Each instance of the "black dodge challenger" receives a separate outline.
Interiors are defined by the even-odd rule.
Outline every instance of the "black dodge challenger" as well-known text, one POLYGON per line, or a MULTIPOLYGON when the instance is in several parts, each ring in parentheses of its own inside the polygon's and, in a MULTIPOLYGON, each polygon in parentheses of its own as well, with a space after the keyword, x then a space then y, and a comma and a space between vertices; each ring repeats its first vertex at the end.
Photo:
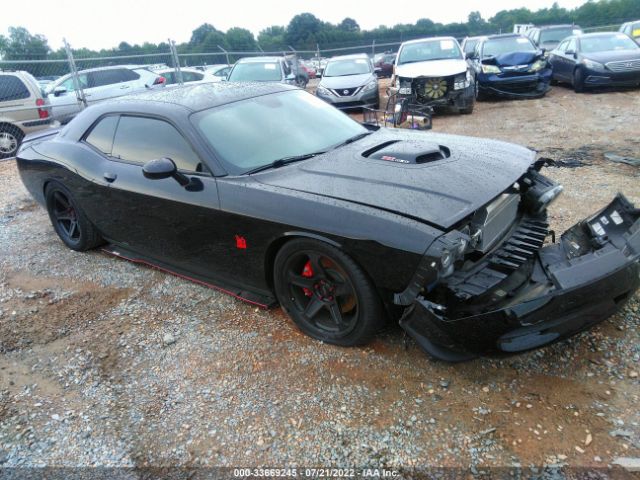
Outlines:
POLYGON ((537 347, 586 329, 611 315, 640 284, 640 212, 620 194, 602 211, 570 228, 556 243, 547 221, 546 209, 563 188, 539 173, 545 162, 523 147, 491 140, 363 126, 312 95, 290 86, 220 83, 145 94, 87 108, 63 129, 26 138, 17 160, 23 182, 34 197, 47 208, 55 231, 68 247, 80 251, 100 247, 114 255, 170 271, 266 307, 280 303, 302 331, 325 342, 346 346, 369 342, 387 318, 394 318, 429 353, 443 360, 462 360, 484 352, 517 352, 537 347))

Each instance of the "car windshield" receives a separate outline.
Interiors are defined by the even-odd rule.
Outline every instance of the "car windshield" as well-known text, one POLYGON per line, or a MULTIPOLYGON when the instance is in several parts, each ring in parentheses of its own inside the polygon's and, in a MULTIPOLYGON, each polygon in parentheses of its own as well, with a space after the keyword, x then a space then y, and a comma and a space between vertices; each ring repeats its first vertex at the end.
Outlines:
POLYGON ((502 38, 489 39, 485 42, 483 48, 483 57, 492 57, 515 52, 536 52, 536 49, 532 42, 526 37, 506 37, 502 38))
POLYGON ((248 62, 246 63, 239 63, 235 65, 228 78, 228 80, 233 82, 244 81, 281 81, 281 71, 278 62, 248 62))
POLYGON ((557 28, 542 30, 540 33, 540 38, 539 43, 542 45, 550 43, 558 43, 567 37, 574 35, 580 34, 581 30, 579 28, 568 26, 570 27, 557 28))
POLYGON ((462 54, 456 41, 452 39, 442 39, 440 40, 432 40, 416 43, 407 44, 403 46, 399 54, 398 61, 398 65, 417 62, 426 61, 448 59, 462 59, 462 54))
POLYGON ((325 69, 323 77, 333 77, 353 75, 364 74, 371 72, 369 61, 365 59, 348 59, 343 60, 333 60, 328 63, 325 69))
POLYGON ((357 135, 366 134, 368 130, 337 109, 303 90, 293 90, 284 92, 256 97, 198 112, 191 117, 193 122, 217 154, 230 174, 239 175, 272 163, 280 159, 325 151, 357 135))
POLYGON ((615 34, 611 35, 605 35, 590 37, 584 37, 580 39, 580 48, 582 53, 593 53, 609 51, 630 50, 636 50, 640 49, 640 46, 634 42, 631 38, 624 34, 615 34))

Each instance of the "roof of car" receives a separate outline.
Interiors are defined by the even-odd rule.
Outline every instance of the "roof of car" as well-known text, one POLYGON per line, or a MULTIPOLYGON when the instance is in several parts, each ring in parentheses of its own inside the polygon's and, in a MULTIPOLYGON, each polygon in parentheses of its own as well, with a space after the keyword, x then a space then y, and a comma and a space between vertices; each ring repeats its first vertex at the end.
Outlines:
POLYGON ((497 39, 506 38, 529 38, 525 36, 525 35, 517 33, 507 33, 503 34, 499 34, 491 35, 484 37, 487 40, 497 39))
POLYGON ((621 32, 617 31, 609 31, 607 32, 597 32, 587 33, 572 35, 572 37, 581 38, 589 38, 601 36, 622 35, 621 32))
POLYGON ((353 54, 337 56, 332 57, 327 60, 329 61, 340 60, 361 59, 367 59, 369 58, 367 54, 363 53, 358 53, 360 54, 353 54))
POLYGON ((451 40, 455 40, 455 38, 450 36, 443 36, 439 37, 428 37, 407 41, 405 42, 400 46, 405 45, 417 43, 421 43, 426 41, 430 41, 451 40))
POLYGON ((282 58, 284 57, 274 56, 263 56, 259 57, 246 57, 241 59, 236 63, 253 63, 251 62, 259 63, 276 62, 284 59, 282 58))
POLYGON ((187 85, 177 88, 153 90, 139 94, 129 95, 115 100, 109 103, 127 104, 136 103, 144 104, 149 102, 179 105, 193 111, 203 110, 246 99, 289 90, 296 90, 297 87, 278 83, 256 82, 245 82, 241 83, 231 82, 220 82, 216 83, 203 83, 192 85, 187 85))
POLYGON ((540 30, 554 29, 557 28, 574 28, 578 29, 582 28, 578 25, 570 24, 559 24, 555 25, 550 25, 535 27, 536 28, 540 30))
POLYGON ((145 65, 119 64, 121 65, 113 65, 109 66, 97 67, 87 69, 79 70, 78 73, 82 73, 99 71, 124 68, 128 69, 132 69, 149 68, 145 65))

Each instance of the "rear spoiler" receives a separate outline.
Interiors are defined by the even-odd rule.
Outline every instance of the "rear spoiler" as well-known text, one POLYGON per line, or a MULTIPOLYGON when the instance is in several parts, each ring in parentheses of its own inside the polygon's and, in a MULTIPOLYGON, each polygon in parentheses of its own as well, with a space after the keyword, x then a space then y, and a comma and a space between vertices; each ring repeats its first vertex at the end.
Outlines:
POLYGON ((58 134, 62 130, 62 126, 57 128, 50 128, 38 131, 27 135, 22 141, 22 145, 36 141, 41 141, 47 138, 52 137, 58 134))

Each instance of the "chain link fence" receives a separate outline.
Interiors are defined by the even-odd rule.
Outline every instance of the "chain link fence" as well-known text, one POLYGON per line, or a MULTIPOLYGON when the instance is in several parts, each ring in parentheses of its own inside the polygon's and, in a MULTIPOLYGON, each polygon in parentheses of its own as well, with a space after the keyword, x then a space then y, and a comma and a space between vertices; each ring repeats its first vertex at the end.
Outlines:
MULTIPOLYGON (((140 53, 122 50, 107 56, 91 56, 82 50, 73 51, 65 40, 65 49, 48 55, 46 59, 41 55, 22 58, 0 60, 0 159, 13 156, 24 135, 46 128, 66 123, 84 108, 93 103, 149 90, 206 79, 206 74, 214 71, 213 66, 228 66, 245 57, 260 56, 285 56, 297 79, 303 75, 307 76, 303 62, 312 62, 316 69, 322 69, 322 60, 334 56, 358 53, 367 53, 373 57, 377 54, 395 52, 402 42, 412 38, 401 38, 396 41, 372 42, 353 45, 317 45, 315 50, 297 50, 289 46, 277 51, 228 51, 219 46, 217 51, 178 53, 174 40, 160 44, 156 51, 140 53)), ((619 28, 618 24, 584 28, 585 32, 614 31, 619 28)))

